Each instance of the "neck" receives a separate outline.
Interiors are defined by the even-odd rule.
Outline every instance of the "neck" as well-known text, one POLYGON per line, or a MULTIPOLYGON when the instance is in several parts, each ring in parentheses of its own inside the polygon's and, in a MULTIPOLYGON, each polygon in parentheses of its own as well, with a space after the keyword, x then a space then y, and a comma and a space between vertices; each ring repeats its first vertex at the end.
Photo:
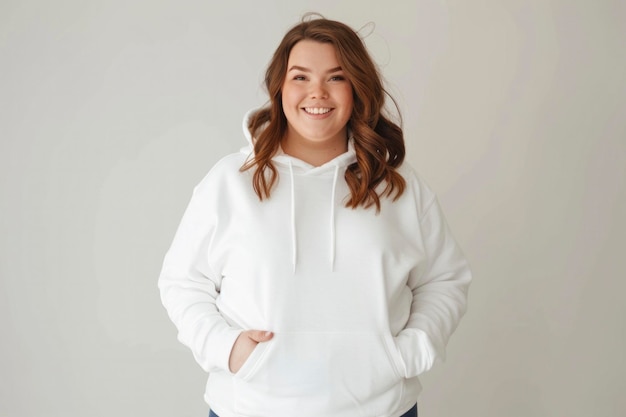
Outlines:
POLYGON ((348 150, 348 143, 345 132, 336 138, 321 142, 308 140, 304 138, 294 135, 288 133, 282 141, 281 145, 284 153, 303 161, 314 166, 320 166, 330 161, 348 150))

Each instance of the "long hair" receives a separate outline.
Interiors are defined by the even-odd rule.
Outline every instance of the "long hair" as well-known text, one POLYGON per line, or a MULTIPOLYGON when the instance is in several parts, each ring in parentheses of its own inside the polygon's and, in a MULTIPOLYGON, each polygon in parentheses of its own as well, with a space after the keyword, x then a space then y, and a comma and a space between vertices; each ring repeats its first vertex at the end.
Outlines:
POLYGON ((254 168, 253 187, 260 199, 269 198, 272 187, 277 182, 278 172, 271 159, 279 149, 280 144, 286 133, 288 125, 282 106, 282 88, 286 75, 289 56, 293 47, 303 39, 332 44, 335 48, 339 62, 353 90, 353 110, 347 125, 354 139, 356 162, 347 167, 345 175, 351 194, 346 206, 351 208, 376 206, 377 213, 380 209, 380 197, 388 197, 397 200, 405 189, 405 181, 396 169, 404 160, 405 150, 402 129, 383 114, 386 94, 396 104, 384 88, 378 71, 359 36, 346 24, 322 18, 301 22, 288 31, 273 55, 265 74, 265 86, 269 95, 269 105, 252 114, 248 127, 254 140, 254 155, 241 168, 241 172, 254 168))

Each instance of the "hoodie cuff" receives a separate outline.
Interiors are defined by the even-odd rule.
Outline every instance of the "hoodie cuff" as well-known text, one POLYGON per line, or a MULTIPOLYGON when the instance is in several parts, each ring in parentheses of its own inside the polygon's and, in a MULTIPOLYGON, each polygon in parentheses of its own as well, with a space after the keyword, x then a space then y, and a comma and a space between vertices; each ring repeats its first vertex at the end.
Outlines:
POLYGON ((243 331, 244 330, 228 327, 218 334, 216 334, 211 338, 211 342, 213 349, 211 356, 206 358, 207 360, 203 369, 208 372, 219 370, 230 372, 229 365, 230 354, 233 346, 236 340, 243 331))
POLYGON ((411 378, 419 375, 431 369, 434 364, 436 358, 439 357, 444 360, 443 355, 446 353, 437 354, 437 351, 425 332, 419 329, 412 328, 403 330, 396 336, 395 340, 401 360, 404 366, 404 378, 411 378))

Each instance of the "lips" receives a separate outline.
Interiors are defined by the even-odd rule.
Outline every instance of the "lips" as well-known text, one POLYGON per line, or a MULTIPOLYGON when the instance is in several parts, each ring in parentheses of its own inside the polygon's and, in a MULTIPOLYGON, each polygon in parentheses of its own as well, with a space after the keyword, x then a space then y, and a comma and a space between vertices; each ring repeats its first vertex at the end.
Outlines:
POLYGON ((333 108, 317 107, 304 107, 303 110, 307 113, 313 115, 321 115, 329 113, 332 109, 333 108))

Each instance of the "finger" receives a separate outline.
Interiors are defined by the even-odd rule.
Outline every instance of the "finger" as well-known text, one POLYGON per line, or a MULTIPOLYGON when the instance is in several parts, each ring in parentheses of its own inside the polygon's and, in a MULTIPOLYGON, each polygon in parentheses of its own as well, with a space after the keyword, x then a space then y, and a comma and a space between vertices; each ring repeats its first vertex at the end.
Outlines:
POLYGON ((269 340, 273 337, 273 333, 269 331, 257 330, 249 330, 247 335, 249 338, 257 342, 264 342, 269 340))

